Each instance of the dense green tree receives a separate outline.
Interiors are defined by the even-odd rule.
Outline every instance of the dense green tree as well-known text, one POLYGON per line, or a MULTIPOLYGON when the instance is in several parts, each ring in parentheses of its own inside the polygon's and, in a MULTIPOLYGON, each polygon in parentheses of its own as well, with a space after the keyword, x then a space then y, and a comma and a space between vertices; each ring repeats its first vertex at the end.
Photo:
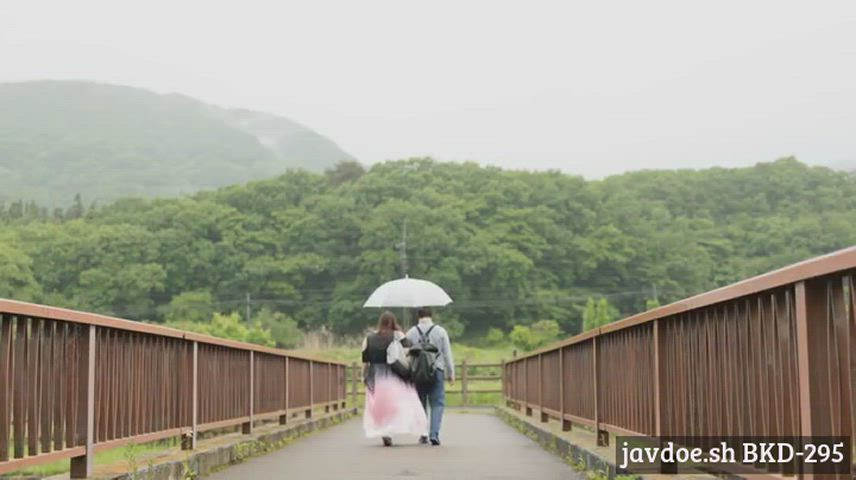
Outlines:
POLYGON ((526 351, 536 349, 558 340, 561 336, 562 332, 557 321, 552 320, 541 320, 529 326, 515 325, 509 334, 508 338, 514 346, 526 351))
POLYGON ((537 343, 532 332, 530 327, 523 325, 515 325, 508 336, 509 339, 514 346, 525 351, 528 351, 537 348, 537 343))
POLYGON ((32 271, 32 259, 20 250, 0 241, 0 298, 10 298, 25 301, 33 301, 39 299, 40 288, 32 271))
POLYGON ((325 174, 332 185, 337 186, 349 182, 353 182, 365 174, 365 169, 359 162, 353 161, 343 161, 338 163, 333 167, 325 170, 325 174))
POLYGON ((202 323, 211 319, 216 310, 213 298, 210 291, 189 291, 181 293, 172 298, 169 303, 161 309, 165 321, 174 323, 184 321, 202 323))
POLYGON ((658 299, 654 298, 655 299, 646 299, 645 310, 650 310, 656 308, 660 306, 660 303, 658 299))
POLYGON ((270 331, 258 324, 254 324, 247 326, 238 313, 231 313, 229 314, 216 314, 211 318, 209 322, 198 322, 184 321, 167 323, 167 326, 183 330, 186 330, 222 338, 251 343, 272 347, 276 345, 270 331))
POLYGON ((485 337, 484 341, 486 345, 491 347, 503 345, 505 343, 506 339, 505 333, 501 330, 492 326, 488 331, 485 337))
POLYGON ((596 301, 589 296, 583 315, 583 331, 587 331, 610 323, 618 318, 619 314, 618 310, 608 302, 607 298, 601 298, 596 301))
POLYGON ((272 311, 268 308, 263 308, 253 316, 254 323, 263 329, 269 331, 271 336, 277 347, 284 348, 294 348, 299 346, 303 340, 303 334, 296 321, 284 313, 272 311))
POLYGON ((556 172, 505 171, 472 163, 439 163, 426 158, 376 164, 364 171, 344 165, 322 175, 295 170, 279 177, 170 200, 126 199, 86 211, 82 218, 52 214, 27 202, 14 201, 0 208, 0 295, 158 322, 205 321, 215 313, 244 312, 248 293, 251 307, 277 344, 288 346, 295 334, 290 318, 302 331, 326 328, 338 334, 357 334, 376 321, 377 311, 363 309, 361 304, 377 285, 401 275, 402 228, 407 223, 407 270, 411 276, 431 279, 444 287, 455 301, 436 314, 455 337, 482 337, 498 329, 528 348, 540 342, 532 331, 537 320, 550 319, 562 333, 573 334, 646 309, 655 284, 657 299, 664 304, 747 277, 856 243, 856 180, 848 174, 784 159, 750 168, 635 172, 592 181, 556 172))
POLYGON ((83 217, 85 213, 85 208, 82 201, 81 195, 78 192, 74 197, 73 204, 68 208, 64 214, 64 218, 69 219, 77 219, 83 217))

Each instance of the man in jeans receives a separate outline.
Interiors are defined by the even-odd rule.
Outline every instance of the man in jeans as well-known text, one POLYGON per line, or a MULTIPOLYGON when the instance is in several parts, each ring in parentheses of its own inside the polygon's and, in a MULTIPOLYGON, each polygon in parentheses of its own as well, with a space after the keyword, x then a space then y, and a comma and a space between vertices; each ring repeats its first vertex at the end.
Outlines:
POLYGON ((427 411, 430 404, 430 430, 429 435, 420 437, 420 443, 427 444, 430 439, 431 445, 440 446, 439 432, 441 425, 443 412, 445 405, 445 378, 450 379, 450 385, 454 385, 455 375, 453 358, 448 333, 442 326, 433 324, 432 313, 429 308, 422 308, 417 311, 419 319, 417 326, 411 328, 407 333, 407 339, 414 345, 419 345, 422 334, 426 336, 429 343, 435 346, 439 352, 435 363, 436 373, 436 380, 433 385, 426 387, 417 386, 417 392, 423 406, 427 411))

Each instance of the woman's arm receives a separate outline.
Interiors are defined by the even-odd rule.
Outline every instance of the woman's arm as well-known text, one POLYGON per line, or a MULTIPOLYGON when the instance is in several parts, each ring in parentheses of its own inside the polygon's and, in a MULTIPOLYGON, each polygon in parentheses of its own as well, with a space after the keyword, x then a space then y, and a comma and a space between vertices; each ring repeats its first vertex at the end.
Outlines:
POLYGON ((387 363, 392 364, 403 357, 402 347, 401 342, 402 335, 399 336, 400 332, 395 332, 393 340, 389 345, 387 349, 387 363))
MULTIPOLYGON (((368 373, 369 363, 363 361, 362 366, 362 377, 364 381, 365 384, 366 382, 367 375, 368 373)), ((363 340, 361 348, 361 352, 365 351, 367 347, 367 337, 363 339, 363 340)))

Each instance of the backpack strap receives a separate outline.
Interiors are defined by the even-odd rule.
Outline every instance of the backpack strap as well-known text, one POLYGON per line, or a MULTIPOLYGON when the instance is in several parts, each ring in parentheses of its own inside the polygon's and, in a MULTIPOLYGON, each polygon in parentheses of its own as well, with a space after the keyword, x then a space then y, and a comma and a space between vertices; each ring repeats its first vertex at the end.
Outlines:
POLYGON ((417 326, 416 327, 417 330, 420 336, 420 342, 422 343, 426 343, 430 344, 430 342, 429 338, 431 332, 437 324, 433 324, 427 331, 423 333, 421 329, 417 326))

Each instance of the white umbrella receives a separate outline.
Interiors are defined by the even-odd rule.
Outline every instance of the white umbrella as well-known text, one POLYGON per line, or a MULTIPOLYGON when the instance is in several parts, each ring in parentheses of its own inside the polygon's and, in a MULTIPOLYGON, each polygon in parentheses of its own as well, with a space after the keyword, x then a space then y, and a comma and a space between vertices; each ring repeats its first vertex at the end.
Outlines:
POLYGON ((434 283, 426 280, 412 278, 408 277, 387 282, 376 289, 362 307, 407 307, 414 308, 432 306, 444 306, 453 302, 448 294, 440 287, 434 283))

